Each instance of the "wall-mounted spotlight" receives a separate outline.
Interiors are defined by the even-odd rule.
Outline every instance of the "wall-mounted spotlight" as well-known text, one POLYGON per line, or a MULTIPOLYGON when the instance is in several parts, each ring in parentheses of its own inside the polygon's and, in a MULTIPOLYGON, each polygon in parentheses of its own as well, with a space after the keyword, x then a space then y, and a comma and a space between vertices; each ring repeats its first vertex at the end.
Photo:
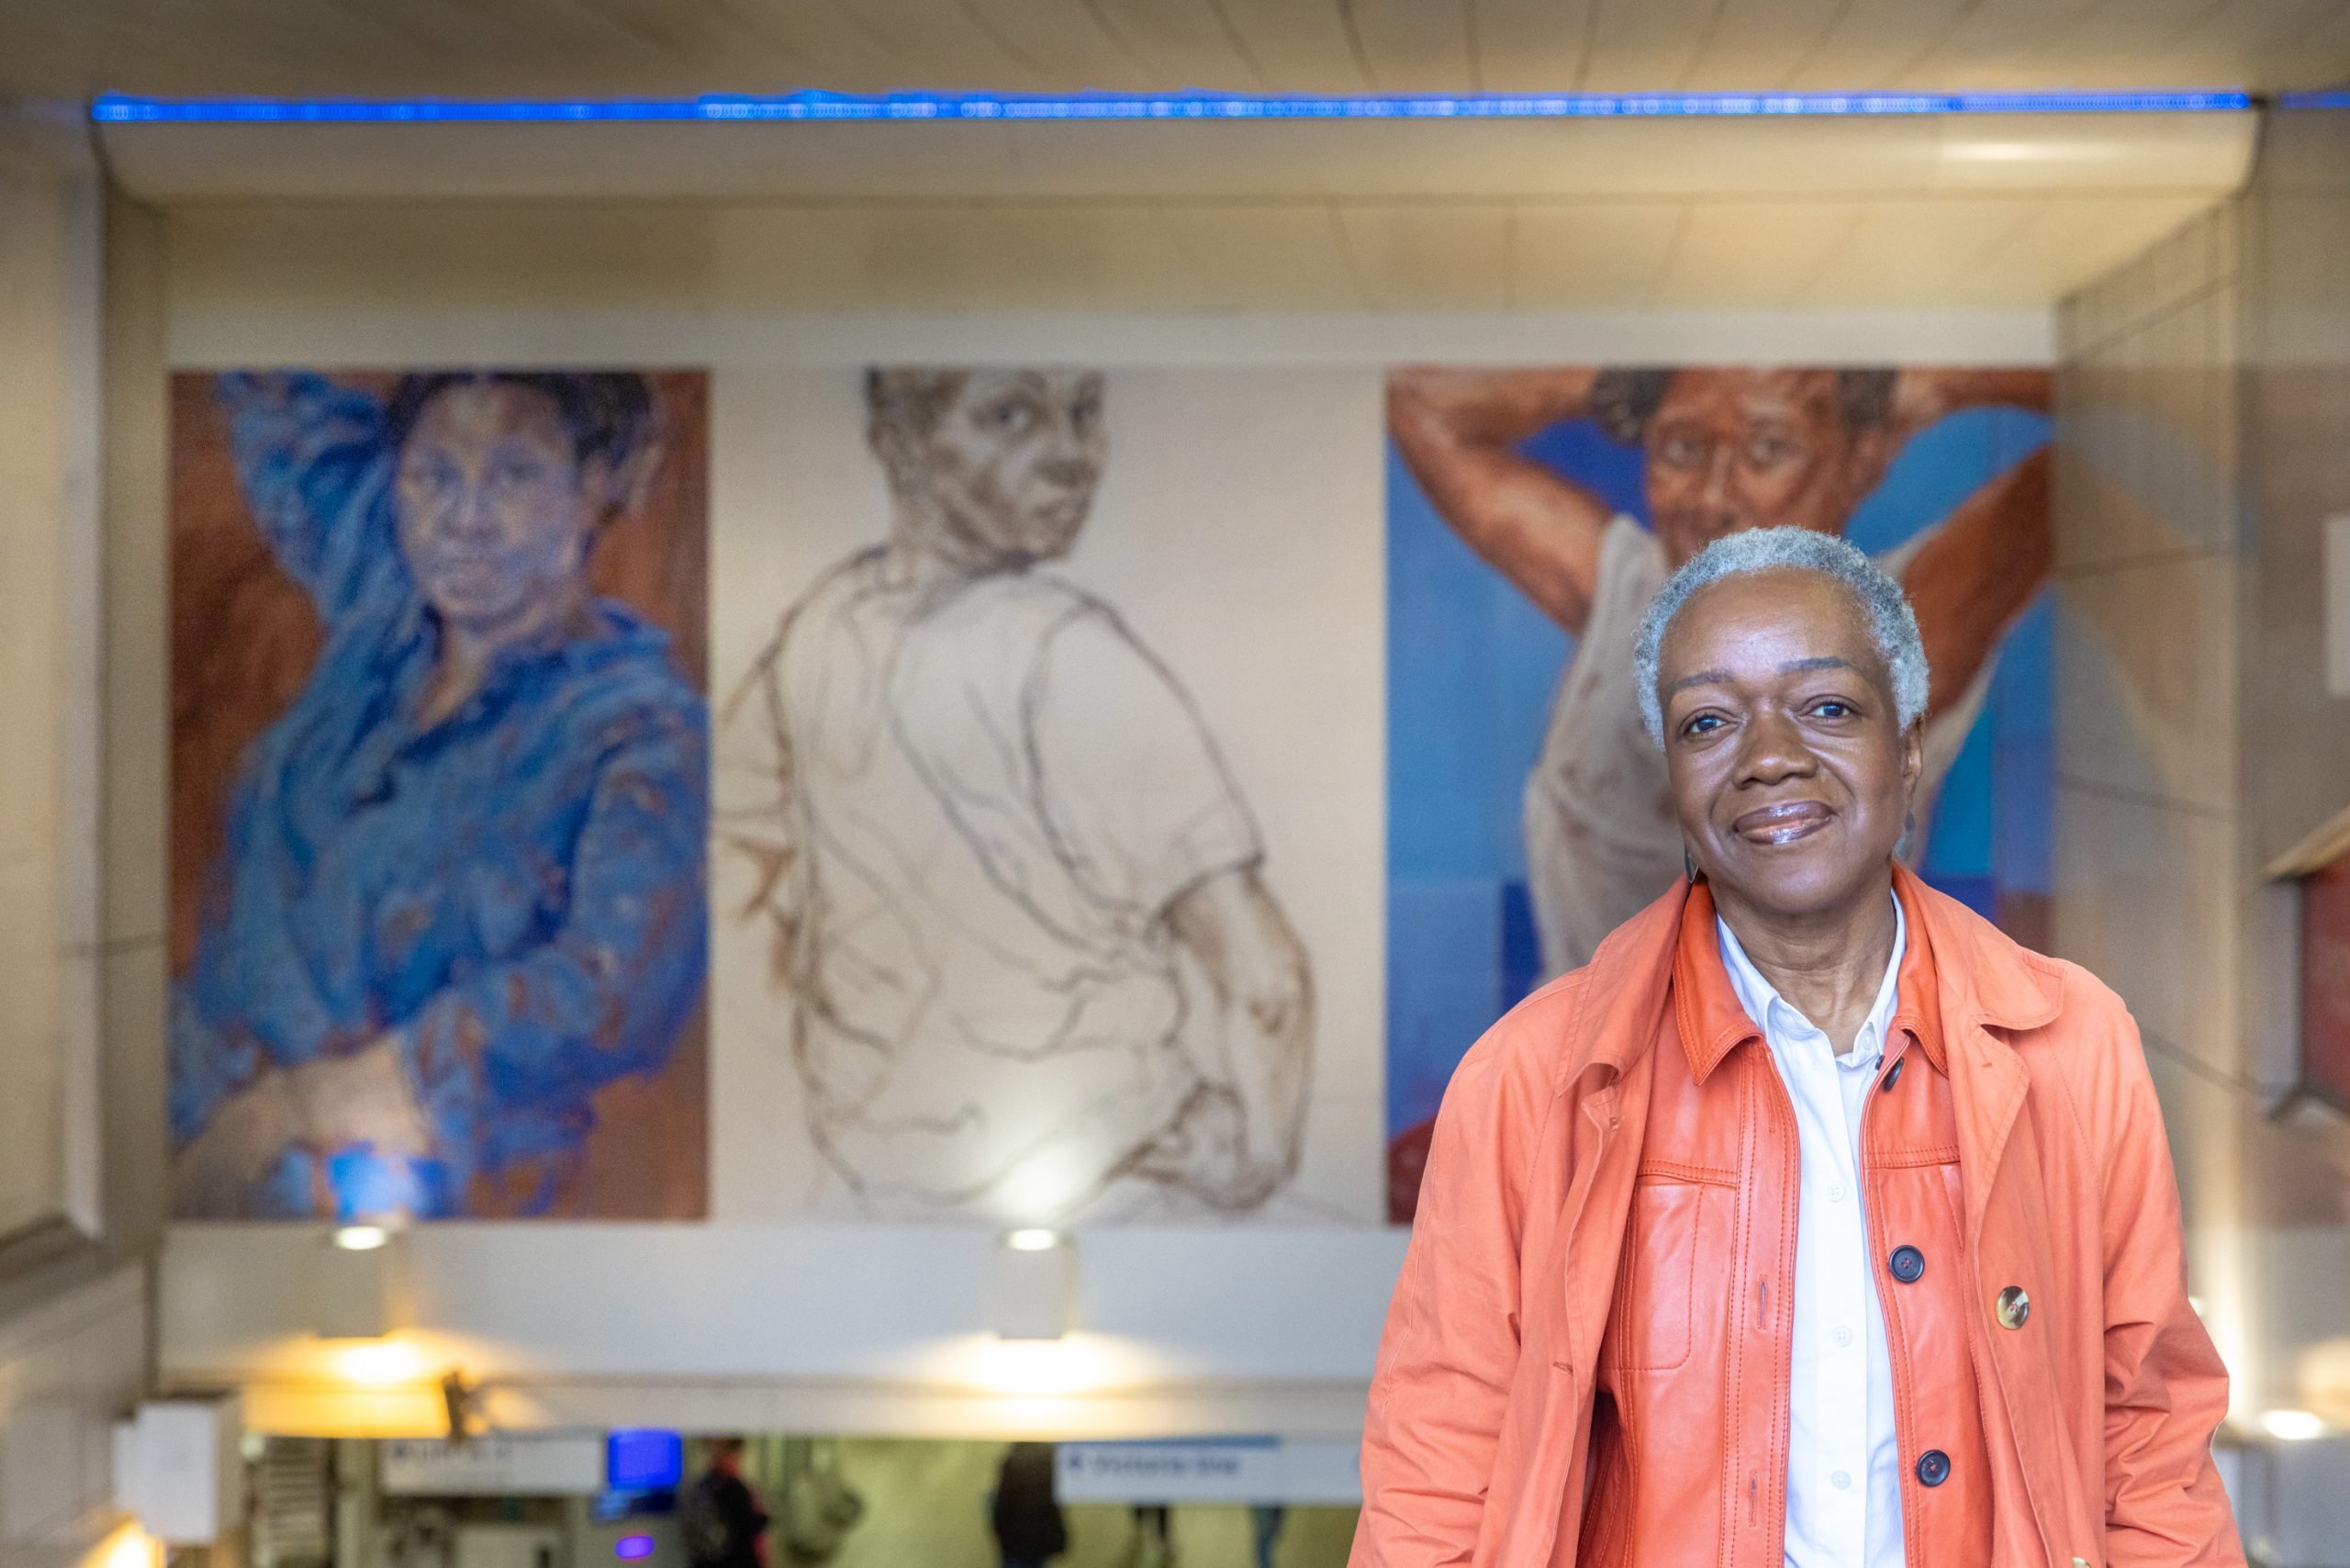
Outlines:
POLYGON ((1067 1238, 1048 1229, 1023 1228, 1008 1233, 995 1252, 990 1295, 991 1324, 998 1336, 1006 1339, 1046 1340, 1061 1338, 1069 1331, 1075 1279, 1074 1249, 1067 1238))
POLYGON ((411 1316, 406 1231, 377 1224, 342 1226, 329 1232, 308 1271, 308 1324, 321 1338, 372 1340, 408 1326, 411 1316))

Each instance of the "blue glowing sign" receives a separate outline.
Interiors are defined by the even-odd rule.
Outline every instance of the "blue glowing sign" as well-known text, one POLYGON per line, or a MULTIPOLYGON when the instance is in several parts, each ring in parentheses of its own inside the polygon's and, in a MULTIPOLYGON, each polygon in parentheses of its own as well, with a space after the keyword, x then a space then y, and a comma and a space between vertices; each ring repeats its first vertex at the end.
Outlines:
POLYGON ((633 1534, 619 1538, 614 1543, 613 1553, 618 1560, 632 1562, 648 1559, 654 1554, 655 1544, 653 1537, 645 1534, 633 1534))
POLYGON ((620 1428, 609 1433, 606 1449, 606 1486, 613 1492, 640 1492, 674 1489, 683 1479, 683 1441, 677 1431, 654 1428, 620 1428))

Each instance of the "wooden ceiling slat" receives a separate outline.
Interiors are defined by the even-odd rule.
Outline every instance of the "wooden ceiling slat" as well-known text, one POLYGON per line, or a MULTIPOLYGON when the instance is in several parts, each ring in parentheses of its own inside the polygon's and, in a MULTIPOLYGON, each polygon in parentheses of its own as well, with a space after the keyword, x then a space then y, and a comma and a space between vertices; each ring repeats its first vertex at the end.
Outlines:
POLYGON ((1518 308, 1626 308, 1640 307, 1669 262, 1687 215, 1687 205, 1680 202, 1611 202, 1604 203, 1519 203, 1516 207, 1510 269, 1511 301, 1518 308))
POLYGON ((1852 0, 1725 0, 1705 34, 1702 47, 1689 59, 1674 85, 1679 91, 1737 92, 1775 89, 1780 86, 1827 41, 1831 29, 1849 9, 1852 0))
POLYGON ((1603 0, 1467 0, 1478 43, 1479 88, 1483 91, 1500 93, 1536 93, 1576 90, 1583 85, 1586 62, 1585 48, 1595 22, 1594 10, 1603 0))
POLYGON ((1509 237, 1513 216, 1506 203, 1427 206, 1344 204, 1337 208, 1339 226, 1374 308, 1501 309, 1510 307, 1509 237))
POLYGON ((1043 92, 1073 90, 1144 91, 1153 85, 1150 72, 1121 34, 1114 32, 1096 10, 1082 0, 960 0, 995 38, 1034 67, 1030 90, 1043 92))
POLYGON ((1471 0, 1349 0, 1348 12, 1375 92, 1453 94, 1478 90, 1480 41, 1471 0))
POLYGON ((106 90, 193 95, 623 96, 721 91, 839 90, 1171 91, 1188 87, 1245 92, 1803 90, 2317 85, 2350 73, 2350 0, 0 0, 0 91, 30 95, 106 90))
POLYGON ((1590 55, 1582 88, 1603 93, 1673 91, 1686 75, 1727 0, 1593 0, 1600 7, 1591 28, 1590 55))
POLYGON ((1348 0, 1209 0, 1221 26, 1228 30, 1264 80, 1263 91, 1341 95, 1369 92, 1371 84, 1361 69, 1357 41, 1350 36, 1344 10, 1348 0))
POLYGON ((1779 86, 1790 91, 1837 92, 1893 86, 1895 73, 1919 59, 1921 40, 1939 39, 1952 28, 1970 0, 1854 0, 1852 5, 1832 22, 1816 50, 1797 62, 1779 86))
POLYGON ((1080 0, 1102 28, 1114 37, 1145 74, 1137 87, 1163 92, 1190 88, 1233 92, 1266 92, 1269 83, 1242 36, 1228 25, 1227 15, 1207 0, 1080 0))

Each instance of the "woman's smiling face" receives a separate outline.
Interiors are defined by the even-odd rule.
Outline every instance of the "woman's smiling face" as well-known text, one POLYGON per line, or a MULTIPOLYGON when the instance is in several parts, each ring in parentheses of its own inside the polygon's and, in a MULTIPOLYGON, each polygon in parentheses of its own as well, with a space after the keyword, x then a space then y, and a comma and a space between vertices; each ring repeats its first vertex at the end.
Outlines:
POLYGON ((582 582, 591 540, 603 510, 604 465, 580 463, 553 400, 526 387, 490 380, 455 383, 431 398, 402 447, 394 485, 401 552, 420 592, 444 622, 486 630, 529 616, 536 607, 572 599, 582 582))
POLYGON ((1797 918, 1826 912, 1879 884, 1901 838, 1921 761, 1918 726, 1902 727, 1887 667, 1860 602, 1844 585, 1813 571, 1782 568, 1729 577, 1696 591, 1675 616, 1662 645, 1658 675, 1669 776, 1684 842, 1722 898, 1747 905, 1762 917, 1797 918))

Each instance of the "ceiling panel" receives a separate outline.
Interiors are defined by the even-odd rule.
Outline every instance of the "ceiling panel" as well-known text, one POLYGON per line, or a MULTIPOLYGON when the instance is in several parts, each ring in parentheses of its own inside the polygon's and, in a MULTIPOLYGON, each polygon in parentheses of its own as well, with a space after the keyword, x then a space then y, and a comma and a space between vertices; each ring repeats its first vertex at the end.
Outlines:
POLYGON ((1832 195, 1900 196, 1951 191, 2154 189, 2211 195, 2236 187, 2248 165, 2255 121, 2250 115, 1917 118, 1865 122, 1848 119, 1577 121, 935 124, 107 125, 100 136, 115 178, 134 194, 162 202, 249 198, 786 199, 857 201, 1029 199, 1521 199, 1541 197, 1832 195))
POLYGON ((1266 91, 1266 79, 1242 39, 1228 25, 1216 0, 1086 0, 1060 20, 1065 27, 1091 28, 1106 36, 1132 68, 1129 80, 1097 85, 1163 91, 1167 84, 1206 90, 1249 93, 1266 91))
POLYGON ((1479 57, 1483 47, 1473 0, 1348 0, 1341 10, 1371 90, 1382 93, 1443 93, 1463 90, 1457 84, 1480 81, 1479 57))
POLYGON ((1673 199, 1522 203, 1018 203, 877 207, 834 204, 480 206, 474 204, 231 204, 175 209, 167 216, 172 309, 192 320, 260 309, 307 315, 480 312, 505 319, 604 313, 652 318, 810 311, 1292 312, 1785 308, 2040 307, 2136 253, 2201 209, 2180 197, 2021 197, 1889 203, 1830 199, 1751 203, 1673 199))
POLYGON ((1587 45, 1600 0, 1466 0, 1478 44, 1479 90, 1496 93, 1533 93, 1583 89, 1587 45))
POLYGON ((711 92, 972 90, 1479 91, 1620 91, 2240 85, 2267 89, 2331 84, 2350 74, 2350 7, 2341 0, 0 0, 0 93, 70 96, 98 90, 172 94, 605 96, 711 92))
POLYGON ((1801 203, 1704 202, 1694 204, 1669 263, 1661 272, 1647 304, 1662 308, 1699 307, 1707 308, 1784 305, 1804 297, 1830 258, 1855 232, 1864 204, 1850 201, 1823 200, 1801 203))
POLYGON ((1817 53, 1839 17, 1852 8, 1852 0, 1722 0, 1697 50, 1675 84, 1680 91, 1732 92, 1780 86, 1796 74, 1817 53))
POLYGON ((1499 309, 1510 307, 1511 208, 1499 205, 1465 205, 1455 207, 1347 207, 1338 212, 1341 231, 1366 303, 1371 308, 1499 309))
POLYGON ((2150 196, 2050 201, 2041 205, 1964 274, 1951 280, 1945 292, 1954 304, 2012 298, 2026 289, 2040 289, 2050 300, 2066 295, 2115 265, 2136 255, 2204 209, 2208 204, 2182 198, 2150 196))
MULTIPOLYGON (((1977 0, 1857 0, 1816 33, 1812 46, 1774 86, 1785 90, 1833 92, 1915 84, 1906 79, 1923 62, 1932 62, 1955 24, 1977 0)), ((2051 86, 2063 81, 2062 73, 2052 71, 2051 86)))
POLYGON ((1678 90, 1702 50, 1724 0, 1592 0, 1596 11, 1590 26, 1590 46, 1579 87, 1591 92, 1614 93, 1678 90))
POLYGON ((1675 249, 1688 218, 1687 203, 1646 203, 1523 204, 1516 208, 1510 259, 1511 304, 1519 308, 1631 308, 1644 305, 1675 249))
POLYGON ((1052 90, 1069 81, 1087 81, 1108 92, 1146 90, 1158 73, 1122 32, 1116 32, 1099 16, 1089 15, 1073 28, 1066 17, 1041 8, 1027 0, 963 0, 971 17, 998 44, 999 51, 1013 59, 1029 91, 1052 90))
POLYGON ((1913 302, 1922 297, 1951 298, 1986 254, 1995 251, 2045 202, 2045 197, 1868 201, 1837 247, 1824 256, 1797 300, 1814 306, 1871 306, 1913 302))
POLYGON ((1214 0, 1219 16, 1228 24, 1247 53, 1262 73, 1266 91, 1341 95, 1370 91, 1359 39, 1348 28, 1340 0, 1214 0))
POLYGON ((1367 306, 1336 209, 1320 204, 1248 205, 1168 205, 1158 210, 1197 308, 1313 311, 1367 306))

